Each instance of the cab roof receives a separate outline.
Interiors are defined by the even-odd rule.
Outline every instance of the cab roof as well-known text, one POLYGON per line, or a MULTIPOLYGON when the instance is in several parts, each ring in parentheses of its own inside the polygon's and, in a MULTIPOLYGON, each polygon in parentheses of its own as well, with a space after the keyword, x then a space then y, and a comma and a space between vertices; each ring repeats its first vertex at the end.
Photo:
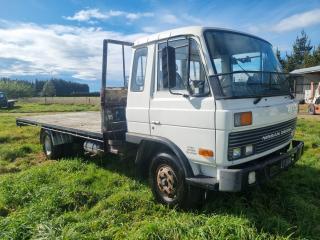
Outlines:
POLYGON ((253 37, 264 41, 270 43, 264 39, 261 38, 257 36, 243 32, 229 29, 212 27, 196 26, 188 26, 190 27, 185 27, 173 29, 158 33, 153 34, 136 40, 134 43, 133 47, 134 47, 161 40, 166 39, 170 37, 173 37, 183 35, 190 35, 201 36, 205 30, 213 30, 226 31, 236 33, 253 37))

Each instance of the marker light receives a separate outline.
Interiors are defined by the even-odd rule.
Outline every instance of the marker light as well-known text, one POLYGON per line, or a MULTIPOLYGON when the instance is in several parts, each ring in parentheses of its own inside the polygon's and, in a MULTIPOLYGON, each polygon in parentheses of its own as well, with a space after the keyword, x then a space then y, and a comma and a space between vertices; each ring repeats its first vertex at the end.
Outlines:
POLYGON ((198 154, 204 157, 213 157, 214 155, 213 151, 209 149, 205 149, 201 148, 198 150, 198 154))
POLYGON ((232 154, 233 159, 240 158, 241 156, 241 148, 234 148, 232 154))
POLYGON ((239 113, 235 113, 234 116, 234 126, 236 127, 240 126, 244 126, 251 125, 252 123, 252 112, 243 112, 239 113))

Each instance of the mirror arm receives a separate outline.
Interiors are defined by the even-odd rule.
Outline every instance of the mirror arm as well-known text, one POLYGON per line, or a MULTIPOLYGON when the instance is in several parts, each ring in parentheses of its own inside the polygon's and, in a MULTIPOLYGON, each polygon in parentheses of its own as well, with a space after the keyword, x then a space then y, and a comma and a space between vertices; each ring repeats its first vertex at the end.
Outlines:
POLYGON ((185 95, 185 94, 174 92, 172 91, 170 86, 169 85, 169 90, 170 94, 177 95, 183 95, 181 96, 185 95))
POLYGON ((210 95, 210 92, 205 92, 207 93, 196 94, 191 95, 194 97, 205 97, 210 95))

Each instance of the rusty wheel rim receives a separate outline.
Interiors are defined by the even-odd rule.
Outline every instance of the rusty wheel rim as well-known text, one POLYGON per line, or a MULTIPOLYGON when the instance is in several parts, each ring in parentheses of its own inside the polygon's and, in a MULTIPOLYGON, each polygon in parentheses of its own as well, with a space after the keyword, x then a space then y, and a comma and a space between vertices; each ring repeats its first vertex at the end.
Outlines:
POLYGON ((157 170, 157 185, 160 192, 163 198, 167 201, 173 201, 176 197, 176 190, 177 178, 173 170, 170 166, 166 165, 161 165, 157 170))

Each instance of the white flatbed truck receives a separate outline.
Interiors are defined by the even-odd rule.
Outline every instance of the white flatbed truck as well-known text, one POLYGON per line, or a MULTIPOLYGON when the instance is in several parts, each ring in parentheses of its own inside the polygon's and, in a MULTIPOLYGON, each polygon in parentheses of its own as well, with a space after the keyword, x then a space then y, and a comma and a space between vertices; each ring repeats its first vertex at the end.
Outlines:
MULTIPOLYGON (((304 142, 293 140, 298 110, 297 103, 290 92, 289 83, 276 58, 270 43, 258 37, 241 32, 217 28, 195 27, 186 27, 155 34, 138 40, 133 43, 114 40, 104 40, 103 51, 101 100, 101 112, 68 113, 17 118, 17 126, 36 125, 41 127, 40 141, 43 145, 44 152, 48 158, 56 158, 66 153, 61 150, 63 146, 77 142, 82 144, 85 151, 95 153, 103 152, 120 153, 124 151, 127 145, 135 146, 136 152, 135 162, 139 171, 149 177, 153 194, 159 202, 169 205, 191 206, 200 202, 206 190, 237 192, 262 182, 287 169, 297 161, 303 152, 304 142), (132 47, 133 55, 130 78, 127 87, 111 90, 106 88, 108 44, 118 44, 132 47)), ((122 53, 124 60, 124 49, 122 53)))

